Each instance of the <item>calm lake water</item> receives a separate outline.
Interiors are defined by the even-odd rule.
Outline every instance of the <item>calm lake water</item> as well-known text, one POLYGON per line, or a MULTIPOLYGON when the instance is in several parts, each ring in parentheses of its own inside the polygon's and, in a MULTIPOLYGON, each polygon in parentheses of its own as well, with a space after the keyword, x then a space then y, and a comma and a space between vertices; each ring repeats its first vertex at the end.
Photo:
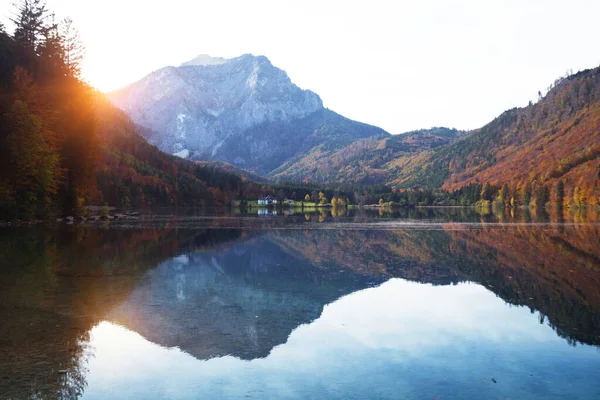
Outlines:
POLYGON ((600 229, 596 215, 550 217, 530 214, 482 216, 468 209, 404 211, 394 213, 324 211, 316 214, 262 213, 142 217, 138 221, 0 228, 0 399, 241 399, 596 399, 600 398, 600 229))

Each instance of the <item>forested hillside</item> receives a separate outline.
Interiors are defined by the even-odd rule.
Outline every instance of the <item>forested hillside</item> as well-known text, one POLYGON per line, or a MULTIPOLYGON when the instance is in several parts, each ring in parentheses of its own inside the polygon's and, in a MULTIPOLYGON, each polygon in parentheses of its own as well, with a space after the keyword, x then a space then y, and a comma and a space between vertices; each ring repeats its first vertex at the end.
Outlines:
POLYGON ((311 182, 329 182, 371 184, 382 184, 388 182, 392 177, 385 165, 401 155, 410 155, 419 153, 452 143, 467 132, 444 128, 433 128, 429 129, 410 132, 400 135, 374 137, 355 141, 343 148, 337 147, 317 146, 311 149, 308 154, 285 163, 271 174, 277 179, 311 182))
POLYGON ((94 177, 99 145, 95 127, 96 123, 94 104, 96 94, 94 90, 79 80, 79 62, 82 50, 69 20, 56 25, 50 18, 45 6, 39 1, 25 1, 19 6, 15 20, 16 28, 12 36, 0 31, 0 171, 0 215, 26 219, 45 214, 54 209, 74 210, 95 196, 96 189, 94 177))
MULTIPOLYGON (((218 149, 217 154, 223 159, 235 162, 234 156, 247 161, 238 165, 266 176, 275 176, 282 165, 294 164, 298 160, 309 158, 313 152, 323 152, 330 154, 360 139, 389 137, 388 133, 377 127, 351 120, 327 109, 321 109, 305 117, 289 121, 281 121, 265 123, 247 129, 241 137, 228 140, 218 149)), ((294 175, 279 178, 293 178, 298 181, 294 175)))
POLYGON ((557 79, 545 96, 523 108, 510 109, 480 129, 468 132, 439 128, 408 133, 385 138, 370 138, 357 141, 341 149, 335 150, 315 147, 304 157, 286 163, 272 173, 275 179, 328 183, 336 182, 370 184, 385 184, 400 190, 431 191, 454 191, 465 187, 481 189, 480 200, 504 202, 508 206, 547 204, 575 207, 600 204, 600 67, 557 79))
POLYGON ((126 115, 108 102, 102 94, 97 96, 98 133, 101 145, 98 170, 96 174, 99 193, 99 197, 94 200, 121 207, 174 206, 196 206, 224 204, 236 198, 243 189, 249 192, 256 191, 261 187, 231 172, 226 172, 222 166, 207 164, 197 164, 162 152, 141 137, 137 128, 126 115))
POLYGON ((511 199, 518 203, 525 203, 537 193, 544 192, 543 199, 566 205, 598 204, 600 196, 599 180, 600 174, 600 67, 562 78, 557 80, 546 95, 537 102, 526 107, 509 110, 484 127, 473 132, 465 139, 431 152, 393 161, 387 167, 394 173, 390 183, 403 188, 426 187, 453 190, 473 183, 488 184, 493 194, 504 186, 504 193, 500 193, 508 203, 511 199))
POLYGON ((56 24, 41 0, 22 1, 16 10, 14 34, 9 34, 0 26, 0 195, 0 219, 33 219, 55 214, 78 213, 86 204, 106 204, 125 207, 138 207, 158 205, 194 206, 226 203, 239 195, 256 193, 261 187, 225 170, 223 166, 200 165, 163 153, 142 138, 137 128, 126 115, 108 102, 105 97, 79 78, 79 63, 83 54, 83 48, 70 19, 56 24))

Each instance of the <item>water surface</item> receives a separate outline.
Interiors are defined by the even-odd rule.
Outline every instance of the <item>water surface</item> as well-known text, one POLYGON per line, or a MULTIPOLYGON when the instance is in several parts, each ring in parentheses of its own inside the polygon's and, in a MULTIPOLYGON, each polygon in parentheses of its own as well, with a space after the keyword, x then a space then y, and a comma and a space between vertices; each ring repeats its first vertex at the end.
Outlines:
POLYGON ((243 215, 235 214, 142 217, 139 221, 117 221, 105 224, 57 225, 0 229, 0 381, 0 398, 168 399, 225 398, 433 398, 592 399, 600 397, 600 227, 593 218, 554 219, 546 216, 482 216, 459 209, 396 213, 340 213, 243 215))

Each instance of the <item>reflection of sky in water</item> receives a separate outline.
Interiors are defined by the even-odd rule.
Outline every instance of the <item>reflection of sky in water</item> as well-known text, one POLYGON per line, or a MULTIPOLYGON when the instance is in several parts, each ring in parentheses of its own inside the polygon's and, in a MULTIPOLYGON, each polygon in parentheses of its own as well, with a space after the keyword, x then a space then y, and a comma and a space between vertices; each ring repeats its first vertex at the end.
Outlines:
POLYGON ((431 398, 437 396, 445 398, 600 398, 600 355, 595 348, 588 346, 571 347, 526 308, 507 305, 499 298, 479 285, 434 286, 393 279, 376 288, 366 289, 344 297, 325 307, 322 316, 312 323, 298 327, 284 344, 276 347, 267 358, 244 361, 231 357, 198 360, 177 349, 167 349, 154 345, 135 333, 107 322, 100 323, 92 332, 92 345, 96 353, 89 363, 88 387, 84 395, 85 399, 118 398, 243 398, 431 398))

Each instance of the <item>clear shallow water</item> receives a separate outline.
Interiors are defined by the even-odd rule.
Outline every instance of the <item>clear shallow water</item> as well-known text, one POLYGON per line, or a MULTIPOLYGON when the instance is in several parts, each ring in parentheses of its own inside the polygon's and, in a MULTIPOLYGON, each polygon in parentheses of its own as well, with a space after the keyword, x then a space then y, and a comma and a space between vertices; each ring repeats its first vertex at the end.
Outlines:
POLYGON ((422 228, 423 219, 370 218, 323 221, 328 226, 316 229, 306 220, 278 216, 268 220, 237 216, 218 218, 156 218, 105 226, 54 227, 0 230, 0 254, 5 261, 0 272, 0 398, 169 399, 218 398, 524 398, 571 398, 592 399, 600 397, 600 227, 597 223, 487 224, 439 222, 422 228))

